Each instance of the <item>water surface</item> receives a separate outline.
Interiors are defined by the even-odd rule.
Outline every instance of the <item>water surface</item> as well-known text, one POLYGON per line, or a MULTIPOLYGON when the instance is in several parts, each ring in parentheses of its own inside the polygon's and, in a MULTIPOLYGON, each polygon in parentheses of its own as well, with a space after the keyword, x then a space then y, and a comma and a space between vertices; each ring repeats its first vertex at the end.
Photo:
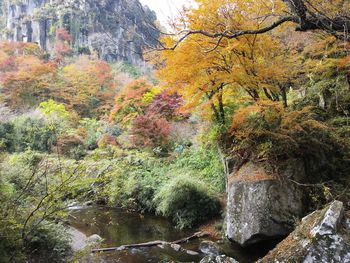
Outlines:
MULTIPOLYGON (((100 207, 92 207, 81 209, 71 211, 72 218, 71 225, 80 233, 76 233, 78 236, 82 234, 88 237, 94 234, 100 235, 104 240, 100 247, 110 247, 147 242, 156 240, 173 241, 192 235, 196 230, 186 230, 182 231, 177 229, 166 219, 152 215, 145 215, 120 209, 100 207)), ((184 251, 176 251, 170 247, 158 247, 131 249, 123 251, 118 251, 99 253, 97 257, 91 258, 85 261, 93 263, 111 262, 130 263, 159 262, 199 262, 205 255, 199 251, 199 246, 203 239, 190 242, 181 246, 185 249, 200 253, 197 255, 190 255, 184 251)), ((225 254, 234 258, 241 263, 251 263, 261 256, 262 252, 251 249, 245 250, 239 247, 225 242, 220 245, 225 254)))

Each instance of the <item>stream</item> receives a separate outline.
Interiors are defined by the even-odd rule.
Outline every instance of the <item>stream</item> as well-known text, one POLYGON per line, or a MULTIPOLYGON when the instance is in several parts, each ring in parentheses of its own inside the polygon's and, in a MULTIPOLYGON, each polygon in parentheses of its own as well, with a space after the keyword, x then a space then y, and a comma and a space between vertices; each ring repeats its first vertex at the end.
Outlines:
MULTIPOLYGON (((112 247, 130 244, 134 244, 156 240, 173 241, 192 235, 196 230, 177 230, 168 220, 157 216, 132 212, 121 209, 101 207, 89 207, 87 208, 75 209, 71 211, 71 218, 70 225, 72 226, 73 242, 72 246, 77 250, 85 245, 86 237, 96 234, 104 239, 100 247, 112 247)), ((191 255, 184 251, 176 251, 170 247, 157 247, 130 249, 123 251, 104 252, 84 260, 84 262, 95 263, 108 263, 112 262, 131 263, 156 262, 198 262, 206 255, 200 251, 199 247, 204 238, 180 245, 186 250, 198 252, 198 255, 191 255)), ((226 242, 217 242, 224 254, 234 258, 241 263, 251 263, 266 253, 266 250, 256 249, 244 249, 226 242)), ((205 240, 211 240, 206 237, 205 240)))

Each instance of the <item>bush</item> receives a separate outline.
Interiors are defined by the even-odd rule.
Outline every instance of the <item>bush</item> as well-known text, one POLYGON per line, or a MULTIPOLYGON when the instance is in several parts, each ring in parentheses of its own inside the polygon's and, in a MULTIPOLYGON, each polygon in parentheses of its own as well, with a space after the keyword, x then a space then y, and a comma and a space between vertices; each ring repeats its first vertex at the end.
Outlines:
POLYGON ((190 228, 211 218, 218 215, 220 211, 220 207, 219 200, 210 193, 206 184, 199 180, 192 179, 187 176, 180 176, 173 179, 163 186, 155 196, 154 201, 157 205, 157 213, 167 217, 171 218, 178 228, 182 229, 185 228, 190 228))
POLYGON ((11 123, 8 122, 4 123, 0 123, 0 150, 4 150, 4 151, 13 149, 13 143, 14 129, 14 125, 11 123))
POLYGON ((118 143, 116 137, 113 136, 108 134, 105 134, 101 136, 101 137, 98 141, 97 146, 98 144, 98 148, 107 148, 109 146, 118 146, 118 143))
POLYGON ((80 134, 84 141, 84 143, 87 147, 88 149, 92 150, 97 148, 97 144, 98 140, 103 133, 102 124, 95 119, 85 118, 79 121, 79 129, 81 134, 80 134))
POLYGON ((75 159, 80 159, 86 155, 86 151, 83 140, 78 136, 74 135, 67 135, 61 137, 57 139, 57 141, 55 145, 53 145, 52 151, 66 156, 75 159))
POLYGON ((154 199, 162 185, 174 179, 174 175, 185 175, 195 181, 206 182, 206 191, 212 192, 221 193, 225 190, 225 180, 223 166, 219 158, 215 149, 207 148, 209 149, 188 149, 174 159, 172 158, 156 158, 149 153, 145 153, 134 151, 122 151, 115 160, 115 168, 112 173, 111 181, 108 185, 107 194, 110 198, 111 204, 139 211, 155 212, 157 204, 154 199))
POLYGON ((219 151, 214 147, 208 147, 204 148, 195 149, 191 148, 186 150, 176 158, 174 162, 169 166, 169 170, 173 173, 178 174, 190 174, 191 176, 195 176, 202 179, 206 181, 210 184, 211 189, 216 192, 225 192, 225 182, 224 169, 223 164, 219 157, 219 151))
POLYGON ((66 262, 67 257, 70 250, 70 236, 66 228, 61 224, 57 224, 50 222, 45 221, 35 230, 33 234, 30 238, 30 242, 27 246, 27 254, 32 254, 36 258, 37 262, 46 262, 50 261, 59 263, 60 262, 66 262))
POLYGON ((31 149, 37 151, 49 151, 51 144, 55 142, 56 138, 56 133, 49 125, 44 118, 38 117, 31 117, 23 116, 14 119, 9 122, 0 124, 0 145, 8 151, 11 152, 22 152, 28 149, 31 149))
POLYGON ((153 116, 147 115, 143 115, 145 116, 140 116, 135 119, 132 126, 131 133, 133 136, 133 142, 135 146, 142 147, 149 147, 154 148, 160 146, 165 146, 168 142, 168 137, 170 133, 170 124, 164 119, 153 116))
POLYGON ((282 160, 293 158, 299 158, 303 160, 310 180, 318 180, 333 179, 341 177, 343 169, 347 165, 345 156, 348 152, 345 145, 341 144, 334 130, 319 118, 319 115, 310 107, 306 107, 300 110, 291 110, 283 109, 279 104, 275 103, 260 102, 254 105, 242 108, 236 112, 231 129, 231 134, 233 142, 233 151, 238 156, 244 159, 251 158, 266 159, 276 166, 282 160))
POLYGON ((143 153, 132 152, 128 152, 126 156, 117 159, 116 168, 113 172, 113 177, 110 184, 108 184, 108 194, 113 205, 115 205, 143 212, 154 212, 155 210, 153 200, 154 196, 162 181, 167 180, 167 176, 164 176, 165 171, 163 169, 164 167, 161 161, 143 153))
POLYGON ((71 176, 70 172, 74 167, 65 169, 66 163, 53 159, 52 160, 44 159, 47 155, 31 151, 26 152, 9 155, 0 165, 0 201, 2 205, 0 207, 0 262, 27 262, 29 258, 38 262, 66 262, 62 257, 66 256, 69 249, 69 237, 63 226, 47 221, 54 219, 58 221, 66 219, 66 212, 61 209, 67 207, 63 200, 69 194, 74 193, 76 189, 80 189, 82 183, 77 181, 71 176), (63 173, 57 171, 59 166, 63 173))

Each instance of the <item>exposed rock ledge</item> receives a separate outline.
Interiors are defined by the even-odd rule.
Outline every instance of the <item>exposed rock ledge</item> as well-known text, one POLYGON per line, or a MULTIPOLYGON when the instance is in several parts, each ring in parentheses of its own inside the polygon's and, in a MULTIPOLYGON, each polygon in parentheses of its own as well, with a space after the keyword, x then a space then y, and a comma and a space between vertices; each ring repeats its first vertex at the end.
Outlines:
POLYGON ((265 257, 257 262, 261 263, 285 263, 289 262, 312 263, 350 263, 350 217, 344 213, 343 202, 335 201, 322 210, 314 212, 303 219, 301 223, 294 232, 293 232, 265 257))

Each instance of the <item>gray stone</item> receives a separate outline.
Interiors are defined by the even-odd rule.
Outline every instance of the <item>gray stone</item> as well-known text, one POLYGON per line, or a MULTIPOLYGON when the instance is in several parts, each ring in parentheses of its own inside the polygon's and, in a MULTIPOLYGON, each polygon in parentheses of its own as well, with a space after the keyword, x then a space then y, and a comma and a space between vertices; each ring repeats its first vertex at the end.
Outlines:
POLYGON ((200 243, 199 250, 203 253, 209 255, 218 255, 222 254, 222 250, 219 245, 214 242, 210 241, 204 241, 200 243))
POLYGON ((221 256, 207 256, 200 261, 200 263, 239 263, 239 262, 232 258, 228 257, 224 255, 219 255, 221 256))
POLYGON ((347 226, 349 218, 344 215, 343 203, 335 201, 322 210, 317 211, 304 218, 299 226, 293 232, 265 257, 258 262, 263 263, 283 263, 292 262, 315 263, 350 263, 350 232, 347 226))
POLYGON ((70 244, 72 251, 76 252, 82 250, 86 247, 87 242, 87 238, 85 234, 76 229, 72 227, 69 227, 68 230, 71 237, 71 242, 70 244))
POLYGON ((199 255, 199 253, 195 251, 190 250, 186 250, 186 252, 188 255, 195 256, 199 255))
POLYGON ((171 244, 171 246, 170 244, 171 248, 178 252, 178 251, 182 250, 182 249, 181 245, 177 244, 171 244))
POLYGON ((91 244, 92 243, 101 243, 103 240, 103 238, 96 234, 94 234, 92 235, 87 238, 87 242, 91 244))
POLYGON ((272 239, 287 235, 292 231, 295 219, 302 216, 303 210, 303 195, 301 190, 298 185, 289 181, 288 178, 302 178, 305 173, 301 162, 294 160, 287 163, 279 175, 275 175, 260 163, 248 162, 230 176, 228 185, 227 222, 226 234, 229 239, 243 246, 249 245, 266 240, 272 239))

